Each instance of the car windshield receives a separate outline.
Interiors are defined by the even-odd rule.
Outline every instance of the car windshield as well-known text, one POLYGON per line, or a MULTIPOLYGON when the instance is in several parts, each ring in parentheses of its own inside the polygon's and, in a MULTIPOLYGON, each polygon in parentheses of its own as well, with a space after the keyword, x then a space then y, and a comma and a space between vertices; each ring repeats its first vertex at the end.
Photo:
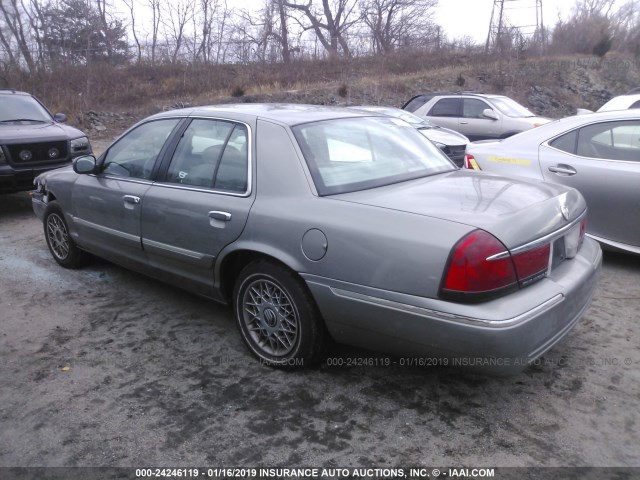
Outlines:
POLYGON ((293 127, 293 132, 306 160, 320 195, 329 195, 367 189, 423 177, 456 169, 449 159, 436 147, 413 127, 401 120, 390 117, 358 117, 360 118, 337 119, 310 123, 293 127))
POLYGON ((535 114, 533 113, 525 107, 513 100, 507 97, 492 97, 491 100, 496 107, 505 115, 512 117, 535 117, 535 114))
POLYGON ((52 118, 44 107, 38 103, 35 99, 29 96, 28 95, 0 95, 0 123, 23 122, 51 122, 52 118))

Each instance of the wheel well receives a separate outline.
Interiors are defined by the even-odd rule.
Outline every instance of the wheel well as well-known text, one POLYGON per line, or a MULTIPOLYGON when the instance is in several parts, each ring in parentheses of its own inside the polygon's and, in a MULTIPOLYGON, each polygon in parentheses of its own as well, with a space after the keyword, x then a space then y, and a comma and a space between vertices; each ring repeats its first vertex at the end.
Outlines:
POLYGON ((249 250, 239 250, 229 254, 225 257, 221 266, 220 275, 220 286, 223 297, 230 303, 232 303, 232 296, 235 283, 239 274, 245 266, 254 261, 265 260, 275 263, 291 271, 296 275, 298 274, 284 263, 276 258, 263 253, 249 250))

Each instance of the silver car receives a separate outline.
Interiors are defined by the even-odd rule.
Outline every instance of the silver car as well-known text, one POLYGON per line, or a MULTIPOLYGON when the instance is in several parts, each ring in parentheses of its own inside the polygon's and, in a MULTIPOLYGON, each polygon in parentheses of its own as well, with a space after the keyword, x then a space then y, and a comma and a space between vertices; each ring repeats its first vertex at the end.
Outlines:
POLYGON ((487 171, 544 180, 578 189, 586 199, 590 211, 587 233, 604 245, 613 249, 640 254, 640 204, 638 192, 640 183, 640 116, 638 111, 629 110, 589 114, 567 118, 498 142, 470 144, 468 148, 467 165, 487 171))
POLYGON ((469 139, 463 135, 453 130, 441 127, 425 119, 420 118, 412 113, 405 110, 393 107, 375 106, 353 106, 352 108, 360 110, 382 114, 401 119, 410 124, 431 141, 441 150, 459 167, 463 167, 466 146, 469 142, 469 139))
POLYGON ((432 362, 520 370, 563 338, 583 316, 593 294, 602 254, 597 243, 582 237, 587 205, 576 189, 459 170, 429 141, 406 122, 347 109, 294 105, 242 105, 193 108, 161 113, 140 122, 115 141, 99 159, 83 156, 70 167, 39 176, 33 199, 34 210, 44 224, 45 239, 53 257, 63 267, 78 267, 88 252, 232 306, 239 329, 250 351, 265 364, 286 367, 306 366, 321 360, 327 339, 401 355, 419 356, 432 362))
POLYGON ((514 100, 506 96, 475 93, 470 92, 460 93, 435 93, 415 96, 406 103, 403 108, 435 124, 460 132, 473 141, 487 139, 499 139, 508 137, 544 124, 550 122, 548 118, 538 116, 514 100))

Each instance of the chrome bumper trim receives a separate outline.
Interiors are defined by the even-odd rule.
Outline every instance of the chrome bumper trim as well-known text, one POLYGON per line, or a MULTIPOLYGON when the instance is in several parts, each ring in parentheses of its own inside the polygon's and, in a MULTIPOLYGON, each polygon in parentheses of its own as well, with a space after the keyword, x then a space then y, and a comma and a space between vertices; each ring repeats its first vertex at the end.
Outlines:
POLYGON ((499 329, 511 327, 526 322, 532 318, 536 317, 545 311, 550 309, 564 300, 564 295, 558 294, 540 305, 524 313, 512 318, 504 320, 489 320, 457 315, 406 304, 336 288, 330 287, 333 294, 340 297, 377 306, 415 315, 426 317, 437 320, 462 324, 499 329))

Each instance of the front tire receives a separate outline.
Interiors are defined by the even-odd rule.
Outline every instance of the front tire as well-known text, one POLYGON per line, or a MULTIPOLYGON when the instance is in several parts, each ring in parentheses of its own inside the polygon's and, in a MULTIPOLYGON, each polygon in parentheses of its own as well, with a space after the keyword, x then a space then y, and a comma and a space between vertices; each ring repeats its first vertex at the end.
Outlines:
POLYGON ((308 367, 317 363, 323 355, 327 335, 324 324, 313 299, 303 283, 292 271, 270 261, 258 261, 249 264, 241 272, 235 286, 233 296, 235 317, 243 339, 250 350, 263 363, 273 367, 292 369, 308 367))
POLYGON ((84 262, 86 254, 81 250, 77 246, 69 234, 68 226, 65 220, 63 211, 55 201, 49 203, 45 213, 44 222, 44 232, 48 248, 54 259, 57 263, 66 268, 78 268, 84 262))

